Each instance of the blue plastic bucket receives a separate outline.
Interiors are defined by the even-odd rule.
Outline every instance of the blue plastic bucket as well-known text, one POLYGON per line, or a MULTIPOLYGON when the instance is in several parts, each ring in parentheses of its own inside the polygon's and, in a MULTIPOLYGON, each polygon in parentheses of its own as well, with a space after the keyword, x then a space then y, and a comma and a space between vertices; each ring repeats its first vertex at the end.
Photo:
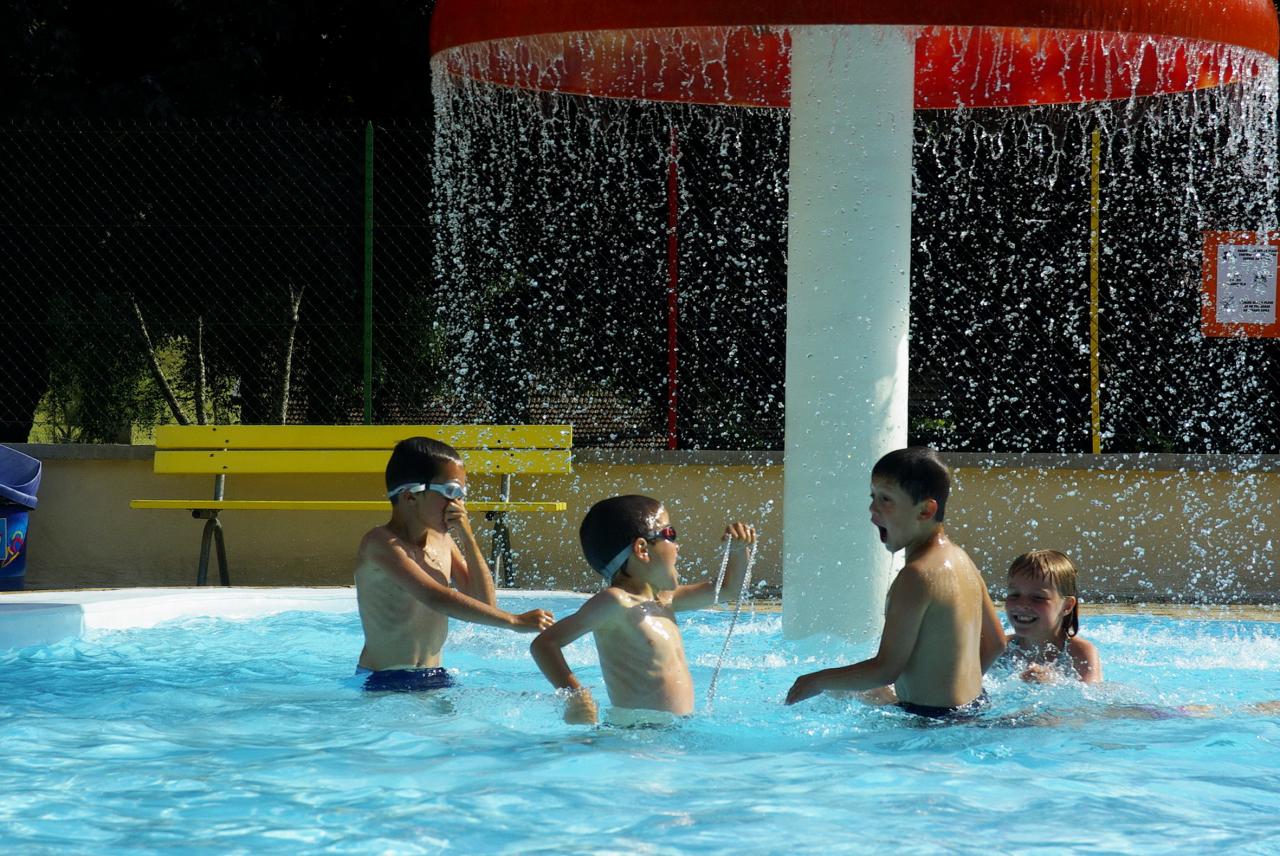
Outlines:
POLYGON ((27 510, 14 507, 0 507, 0 548, 3 552, 0 556, 0 591, 22 590, 25 578, 27 530, 29 515, 27 510))
POLYGON ((0 592, 23 589, 25 577, 27 536, 29 516, 28 512, 37 506, 36 495, 40 482, 42 468, 41 461, 0 444, 0 592))

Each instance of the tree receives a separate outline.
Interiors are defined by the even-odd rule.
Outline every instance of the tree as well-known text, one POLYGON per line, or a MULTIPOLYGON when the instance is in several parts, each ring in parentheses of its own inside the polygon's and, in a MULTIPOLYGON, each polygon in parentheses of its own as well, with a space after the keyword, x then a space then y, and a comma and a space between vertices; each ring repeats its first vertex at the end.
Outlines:
MULTIPOLYGON (((100 349, 130 345, 139 351, 138 377, 157 376, 129 300, 145 308, 154 345, 207 332, 211 368, 234 370, 251 418, 263 418, 255 390, 281 385, 263 351, 220 358, 217 305, 288 327, 293 294, 308 286, 281 271, 267 287, 244 270, 255 266, 253 242, 241 245, 239 258, 220 257, 216 229, 204 235, 211 264, 164 272, 164 251, 154 243, 156 218, 174 213, 162 190, 191 163, 179 156, 125 189, 118 184, 123 154, 136 158, 153 140, 127 131, 165 126, 172 122, 243 120, 256 126, 283 119, 337 120, 354 129, 368 119, 429 120, 430 107, 427 41, 431 2, 326 0, 306 4, 268 0, 150 0, 122 4, 49 0, 17 0, 0 11, 0 80, 13 148, 29 150, 33 164, 12 170, 8 180, 11 202, 0 225, 0 262, 15 273, 10 285, 24 291, 25 315, 0 318, 6 342, 17 343, 9 382, 18 392, 0 402, 0 441, 26 441, 37 402, 48 388, 51 370, 67 383, 77 377, 100 390, 107 387, 68 369, 67 337, 53 338, 54 328, 67 322, 66 307, 107 303, 114 310, 81 328, 80 344, 100 349), (112 142, 73 151, 56 122, 69 119, 129 120, 112 142), (83 341, 112 317, 140 332, 129 341, 83 341), (172 318, 156 308, 180 290, 190 310, 172 318), (230 280, 239 284, 212 305, 204 298, 230 280), (79 196, 50 192, 55 187, 81 187, 79 196), (29 228, 38 222, 59 228, 37 235, 29 228), (135 268, 141 258, 154 269, 150 279, 135 268), (35 133, 20 120, 42 119, 35 133), (40 148, 37 139, 62 152, 40 148)), ((264 187, 252 203, 268 210, 274 197, 282 211, 297 211, 303 181, 319 196, 315 176, 276 162, 276 188, 264 187)), ((321 264, 357 266, 359 249, 336 248, 334 236, 295 236, 294 250, 321 264)), ((334 145, 347 148, 353 166, 343 188, 359 206, 360 137, 352 132, 334 145)), ((351 347, 347 337, 310 337, 304 329, 295 347, 315 355, 351 347)), ((241 172, 195 171, 211 196, 234 197, 235 188, 216 188, 218 182, 244 182, 241 172)), ((298 309, 320 320, 351 308, 312 298, 298 309)), ((249 147, 267 161, 277 156, 270 139, 257 139, 249 147)), ((112 376, 111 389, 132 389, 128 377, 112 376)), ((116 397, 120 419, 138 408, 116 397)), ((198 137, 202 125, 186 128, 198 137)))

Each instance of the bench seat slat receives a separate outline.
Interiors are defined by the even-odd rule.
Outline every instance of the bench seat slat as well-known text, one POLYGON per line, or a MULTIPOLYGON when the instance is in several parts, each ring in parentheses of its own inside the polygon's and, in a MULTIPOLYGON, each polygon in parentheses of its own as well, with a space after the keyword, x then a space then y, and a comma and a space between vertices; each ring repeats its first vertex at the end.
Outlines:
POLYGON ((339 426, 317 425, 285 426, 242 426, 238 425, 196 426, 167 425, 157 428, 155 438, 156 449, 317 450, 381 450, 384 466, 387 452, 400 440, 412 436, 425 436, 440 440, 465 453, 465 449, 567 449, 572 447, 572 425, 445 425, 339 426))
MULTIPOLYGON (((356 500, 350 501, 268 500, 135 500, 130 502, 130 507, 135 509, 206 510, 243 510, 247 511, 270 510, 364 511, 389 512, 391 507, 388 500, 372 501, 356 500)), ((520 501, 498 502, 473 501, 466 503, 468 512, 479 513, 493 511, 516 512, 561 512, 566 510, 566 503, 562 501, 520 501)))
MULTIPOLYGON (((383 474, 387 465, 388 451, 380 450, 305 451, 254 450, 250 451, 156 451, 154 459, 154 473, 163 474, 383 474)), ((571 452, 567 450, 460 450, 468 471, 476 474, 571 473, 571 452)))

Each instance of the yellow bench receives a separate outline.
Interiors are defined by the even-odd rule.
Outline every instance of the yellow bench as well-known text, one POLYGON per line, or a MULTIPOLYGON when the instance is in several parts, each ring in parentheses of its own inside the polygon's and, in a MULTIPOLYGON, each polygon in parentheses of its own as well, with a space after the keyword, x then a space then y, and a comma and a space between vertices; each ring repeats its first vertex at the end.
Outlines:
POLYGON ((468 474, 496 474, 501 476, 498 501, 467 501, 470 512, 485 512, 494 522, 491 569, 497 579, 511 585, 510 534, 505 521, 505 513, 565 511, 564 501, 510 501, 511 476, 523 474, 555 474, 571 472, 572 427, 567 425, 219 426, 162 426, 155 435, 154 473, 214 476, 212 499, 143 499, 131 501, 130 508, 189 510, 194 518, 205 520, 197 574, 197 585, 206 585, 211 545, 216 545, 221 585, 230 585, 223 530, 218 515, 221 511, 390 511, 387 497, 347 500, 238 500, 225 498, 227 476, 314 474, 382 474, 394 443, 409 436, 428 436, 450 444, 462 454, 468 474))

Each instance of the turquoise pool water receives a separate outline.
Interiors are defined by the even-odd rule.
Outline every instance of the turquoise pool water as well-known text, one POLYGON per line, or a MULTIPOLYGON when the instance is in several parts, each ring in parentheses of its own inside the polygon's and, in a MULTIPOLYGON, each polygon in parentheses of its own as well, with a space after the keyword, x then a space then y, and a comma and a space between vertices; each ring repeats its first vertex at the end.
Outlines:
MULTIPOLYGON (((528 637, 455 623, 445 661, 462 685, 433 695, 364 695, 348 680, 362 640, 356 615, 297 612, 246 621, 195 618, 141 630, 91 632, 83 639, 0 653, 0 852, 293 852, 638 853, 1021 852, 1040 850, 1107 852, 1276 852, 1280 845, 1280 714, 1255 713, 1247 705, 1280 697, 1280 624, 1139 617, 1086 617, 1084 633, 1101 647, 1108 683, 1100 687, 1032 687, 1007 678, 989 681, 994 710, 978 723, 936 727, 895 711, 826 698, 787 708, 780 703, 795 674, 864 654, 856 647, 826 656, 781 638, 779 615, 747 612, 738 623, 713 708, 665 730, 565 726, 557 701, 527 655, 528 637), (1202 717, 1186 715, 1190 705, 1209 706, 1202 717)), ((730 618, 728 612, 691 614, 682 622, 696 682, 704 695, 730 618)), ((568 649, 569 660, 604 697, 593 647, 584 639, 568 649)), ((535 602, 567 614, 582 598, 564 596, 535 602)), ((501 599, 512 610, 533 607, 526 595, 501 599)))

